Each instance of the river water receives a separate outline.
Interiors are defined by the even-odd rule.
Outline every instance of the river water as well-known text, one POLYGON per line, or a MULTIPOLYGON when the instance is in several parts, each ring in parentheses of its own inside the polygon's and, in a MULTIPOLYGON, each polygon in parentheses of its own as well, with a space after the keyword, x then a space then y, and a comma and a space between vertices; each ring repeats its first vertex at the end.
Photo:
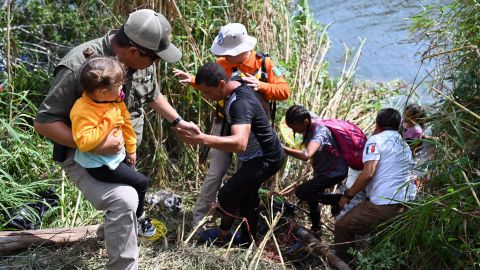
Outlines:
MULTIPOLYGON (((331 47, 326 59, 331 63, 329 72, 336 77, 341 73, 345 51, 344 43, 347 47, 359 47, 359 38, 366 39, 359 62, 356 74, 356 79, 384 82, 399 79, 412 84, 420 64, 419 55, 423 48, 415 41, 408 29, 411 24, 411 17, 423 11, 425 5, 433 5, 446 0, 426 0, 420 1, 404 0, 310 0, 309 4, 316 20, 325 25, 331 24, 328 31, 331 42, 331 47)), ((424 103, 431 103, 431 97, 425 92, 425 87, 421 85, 419 94, 424 103)), ((425 76, 428 65, 424 65, 420 69, 419 77, 425 76)))

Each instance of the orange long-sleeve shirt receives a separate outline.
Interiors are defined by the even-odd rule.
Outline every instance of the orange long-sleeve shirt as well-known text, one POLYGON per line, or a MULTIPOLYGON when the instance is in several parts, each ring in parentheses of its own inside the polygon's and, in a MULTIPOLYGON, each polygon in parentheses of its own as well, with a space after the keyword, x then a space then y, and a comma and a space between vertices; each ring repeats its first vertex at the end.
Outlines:
POLYGON ((70 117, 72 124, 72 132, 73 138, 79 150, 83 152, 87 152, 92 150, 98 146, 115 127, 122 131, 125 144, 125 149, 127 153, 132 153, 136 152, 136 136, 131 124, 129 113, 124 102, 118 102, 99 103, 95 102, 84 93, 83 96, 76 101, 70 112, 70 117))
MULTIPOLYGON (((289 98, 290 94, 290 90, 288 85, 283 76, 278 77, 273 70, 274 64, 270 57, 266 57, 265 62, 266 71, 267 71, 268 82, 260 82, 259 89, 258 91, 268 100, 285 100, 289 98)), ((244 73, 252 74, 256 74, 261 69, 261 65, 262 59, 256 56, 257 52, 252 50, 248 60, 241 64, 232 64, 223 57, 216 58, 216 62, 224 68, 226 72, 228 77, 232 77, 231 76, 234 71, 234 67, 244 73)), ((195 82, 195 76, 192 76, 191 85, 195 88, 197 88, 195 82)))

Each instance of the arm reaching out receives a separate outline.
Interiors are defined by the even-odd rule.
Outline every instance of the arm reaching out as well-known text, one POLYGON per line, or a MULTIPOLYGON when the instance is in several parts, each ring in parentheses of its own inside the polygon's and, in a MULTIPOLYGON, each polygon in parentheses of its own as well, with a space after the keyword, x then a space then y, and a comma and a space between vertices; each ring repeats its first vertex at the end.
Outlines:
POLYGON ((228 136, 218 136, 210 135, 202 133, 197 134, 193 134, 189 132, 178 132, 177 135, 183 142, 191 144, 203 144, 212 148, 218 149, 229 152, 243 152, 246 150, 248 142, 251 126, 250 124, 239 124, 231 126, 231 131, 232 135, 228 136))
POLYGON ((351 188, 347 190, 348 194, 347 193, 348 197, 344 196, 342 196, 340 202, 339 201, 340 207, 344 207, 345 204, 349 203, 350 199, 354 197, 356 194, 365 189, 372 179, 375 173, 378 164, 378 160, 371 160, 364 163, 364 168, 359 175, 354 183, 351 188))
POLYGON ((322 145, 319 142, 309 141, 305 150, 299 150, 285 146, 283 146, 284 149, 287 154, 301 160, 306 161, 313 157, 314 154, 320 149, 322 145))
POLYGON ((173 75, 176 77, 178 77, 180 83, 185 84, 192 83, 192 75, 187 72, 178 69, 174 69, 173 71, 173 75))
MULTIPOLYGON (((175 109, 174 109, 161 93, 155 100, 149 103, 149 106, 166 119, 170 123, 174 121, 179 116, 175 109)), ((181 129, 187 130, 193 133, 198 134, 201 132, 197 125, 191 122, 188 122, 182 119, 174 128, 178 131, 181 129)))

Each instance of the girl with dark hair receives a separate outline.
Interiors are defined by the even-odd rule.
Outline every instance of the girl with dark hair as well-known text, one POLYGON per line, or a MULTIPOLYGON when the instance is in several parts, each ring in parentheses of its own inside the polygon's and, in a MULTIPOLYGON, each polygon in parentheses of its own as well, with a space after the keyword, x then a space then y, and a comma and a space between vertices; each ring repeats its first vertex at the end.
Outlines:
POLYGON ((301 200, 307 201, 310 212, 310 218, 312 223, 311 230, 317 235, 321 235, 319 202, 323 204, 332 205, 332 214, 335 215, 339 212, 338 202, 341 196, 340 194, 332 194, 324 193, 327 188, 331 188, 346 178, 348 171, 348 166, 343 158, 332 154, 331 151, 326 151, 326 147, 331 147, 337 151, 340 151, 337 142, 328 127, 320 124, 315 124, 316 116, 310 113, 304 106, 298 105, 293 105, 286 111, 286 124, 296 133, 303 134, 303 138, 304 150, 299 150, 284 146, 284 149, 287 154, 299 159, 306 161, 311 159, 314 173, 314 178, 300 185, 296 191, 296 196, 301 200))
POLYGON ((83 54, 87 59, 79 71, 80 82, 85 92, 75 103, 70 113, 73 139, 78 147, 76 151, 74 161, 85 168, 90 175, 101 182, 119 183, 129 185, 136 189, 139 201, 136 215, 139 226, 139 234, 145 236, 153 236, 156 230, 148 218, 145 218, 144 203, 145 194, 148 187, 148 178, 134 169, 136 161, 136 136, 131 124, 130 115, 123 100, 124 96, 122 89, 125 75, 125 69, 123 65, 112 57, 100 56, 92 56, 94 50, 86 49, 83 54), (114 155, 101 155, 90 152, 102 143, 113 129, 117 130, 116 136, 123 136, 125 145, 119 153, 114 155))
POLYGON ((418 140, 425 139, 432 139, 434 138, 425 135, 423 130, 425 122, 426 114, 424 110, 420 105, 416 104, 410 104, 405 107, 404 114, 404 120, 402 126, 402 135, 403 137, 409 145, 411 149, 414 154, 418 151, 421 146, 421 142, 418 140))
POLYGON ((402 136, 409 146, 412 152, 414 161, 416 164, 413 172, 416 185, 420 187, 423 181, 427 181, 430 177, 427 169, 421 166, 427 159, 427 154, 421 140, 436 140, 436 137, 425 135, 424 131, 424 127, 427 115, 421 106, 413 103, 406 106, 404 112, 404 118, 402 123, 401 132, 402 136))

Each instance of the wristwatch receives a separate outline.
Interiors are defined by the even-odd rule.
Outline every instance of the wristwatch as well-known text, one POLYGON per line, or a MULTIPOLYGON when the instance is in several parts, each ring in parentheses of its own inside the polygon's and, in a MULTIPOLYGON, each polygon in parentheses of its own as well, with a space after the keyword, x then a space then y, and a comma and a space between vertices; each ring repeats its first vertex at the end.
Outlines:
POLYGON ((181 120, 183 120, 179 115, 174 121, 170 123, 171 127, 175 127, 181 120))
POLYGON ((350 196, 349 193, 349 189, 348 188, 344 190, 343 196, 349 199, 352 199, 353 197, 354 196, 350 196))

